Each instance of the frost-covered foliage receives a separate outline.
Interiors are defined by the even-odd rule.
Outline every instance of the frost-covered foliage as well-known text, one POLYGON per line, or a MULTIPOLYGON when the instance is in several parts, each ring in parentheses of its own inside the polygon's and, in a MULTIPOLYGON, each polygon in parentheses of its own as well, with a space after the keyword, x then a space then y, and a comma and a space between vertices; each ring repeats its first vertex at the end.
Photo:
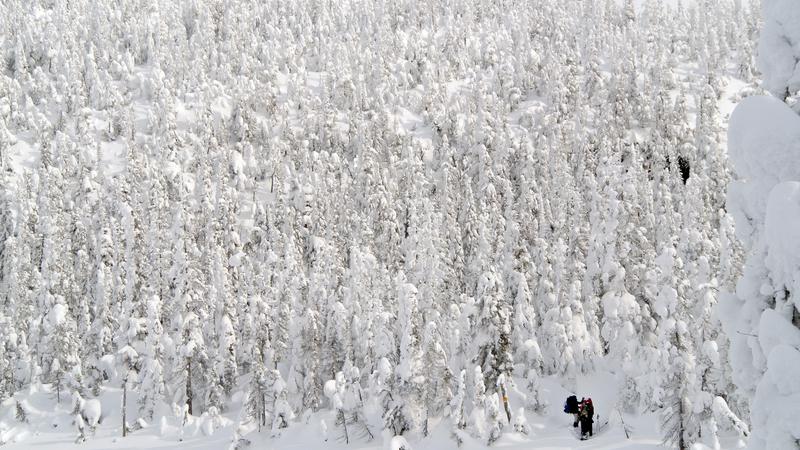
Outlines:
MULTIPOLYGON (((745 99, 734 109, 729 128, 729 154, 737 176, 728 193, 730 209, 736 221, 737 232, 747 252, 744 270, 734 293, 728 294, 721 304, 726 330, 731 339, 730 360, 734 370, 733 380, 742 392, 741 398, 748 399, 753 433, 749 443, 749 449, 797 450, 800 446, 800 435, 795 418, 800 412, 800 259, 800 233, 800 116, 791 109, 800 85, 800 6, 795 1, 764 1, 764 26, 759 47, 759 60, 767 88, 777 97, 758 96, 745 99)), ((728 412, 714 404, 722 415, 728 412)), ((743 427, 734 421, 736 428, 743 427)))
MULTIPOLYGON (((75 394, 87 399, 124 377, 137 398, 139 418, 150 423, 171 414, 188 426, 204 414, 211 433, 221 414, 239 415, 237 430, 276 435, 313 412, 330 411, 339 417, 325 423, 331 435, 346 428, 346 440, 387 433, 424 435, 448 419, 456 440, 470 435, 490 444, 507 432, 529 428, 520 417, 508 422, 506 411, 546 409, 537 380, 546 375, 562 376, 567 384, 607 363, 625 383, 626 407, 658 409, 688 404, 677 425, 695 420, 707 429, 682 436, 687 445, 716 438, 711 417, 726 417, 736 429, 768 361, 740 374, 730 371, 728 342, 714 313, 718 286, 735 278, 740 261, 722 193, 729 177, 721 141, 719 102, 731 77, 752 78, 754 14, 732 1, 705 1, 672 7, 653 2, 562 0, 471 1, 467 0, 398 1, 126 0, 112 2, 35 0, 3 2, 0 24, 0 401, 37 382, 51 385, 61 401, 75 394), (524 405, 504 405, 503 390, 529 393, 524 405), (743 391, 729 392, 732 372, 736 377, 743 391)), ((750 264, 746 271, 775 271, 774 288, 791 278, 789 254, 766 254, 764 266, 750 264)), ((761 197, 753 206, 775 236, 794 236, 797 230, 770 219, 769 210, 795 210, 761 197)), ((783 61, 770 89, 798 90, 783 61)), ((747 246, 754 239, 769 247, 755 224, 740 229, 747 246)), ((772 19, 776 35, 794 38, 792 22, 772 19)))
POLYGON ((765 87, 774 95, 781 99, 795 104, 799 108, 797 96, 800 92, 800 4, 792 0, 763 0, 762 4, 764 21, 760 36, 758 48, 758 65, 763 75, 765 87))

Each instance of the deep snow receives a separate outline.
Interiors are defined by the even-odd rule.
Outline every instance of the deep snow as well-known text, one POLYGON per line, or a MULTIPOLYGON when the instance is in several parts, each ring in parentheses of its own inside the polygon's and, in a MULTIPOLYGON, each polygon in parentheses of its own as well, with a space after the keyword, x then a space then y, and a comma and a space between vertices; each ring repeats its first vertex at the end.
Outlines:
MULTIPOLYGON (((0 436, 7 449, 33 449, 52 450, 68 448, 97 449, 168 449, 172 448, 209 449, 231 448, 236 419, 241 405, 242 393, 234 394, 233 407, 216 422, 208 416, 192 417, 182 431, 176 417, 150 424, 122 439, 120 422, 121 388, 103 389, 100 398, 102 406, 102 422, 85 443, 75 444, 78 432, 73 422, 72 407, 69 398, 58 405, 49 384, 33 387, 4 402, 0 411, 0 436), (29 424, 21 424, 15 417, 15 401, 20 402, 28 413, 29 424)), ((531 432, 528 436, 515 432, 507 422, 502 437, 492 447, 509 450, 536 449, 564 450, 568 449, 645 450, 662 448, 658 416, 651 413, 634 414, 621 410, 616 394, 619 382, 611 372, 603 372, 590 376, 583 376, 574 381, 577 396, 592 397, 596 410, 595 427, 608 420, 609 426, 590 440, 578 441, 572 427, 572 417, 562 412, 564 399, 571 392, 552 377, 542 380, 541 397, 550 405, 544 414, 527 412, 526 416, 531 432), (630 434, 630 439, 625 437, 625 427, 630 434)), ((244 437, 252 442, 249 448, 268 449, 310 449, 341 450, 392 449, 392 436, 378 436, 372 441, 357 439, 347 444, 340 440, 332 412, 324 410, 291 424, 280 436, 271 437, 269 431, 248 433, 244 437)), ((415 450, 442 450, 459 448, 450 435, 450 423, 445 421, 436 425, 429 437, 409 436, 408 443, 415 450)), ((510 393, 511 410, 516 414, 523 404, 524 394, 520 391, 526 380, 516 379, 517 388, 510 393)), ((484 443, 462 433, 463 444, 461 449, 469 450, 486 448, 484 443)), ((128 417, 136 417, 136 396, 129 392, 128 417)), ((742 447, 736 440, 723 441, 723 448, 729 449, 742 447)))

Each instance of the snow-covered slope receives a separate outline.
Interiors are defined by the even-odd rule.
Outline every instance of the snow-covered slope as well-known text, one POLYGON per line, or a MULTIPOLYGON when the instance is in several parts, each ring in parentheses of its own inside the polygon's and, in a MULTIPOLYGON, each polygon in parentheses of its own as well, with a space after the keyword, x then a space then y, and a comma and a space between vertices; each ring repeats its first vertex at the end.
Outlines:
MULTIPOLYGON (((616 396, 618 379, 606 371, 577 379, 577 395, 591 397, 596 405, 596 427, 602 429, 589 441, 579 441, 572 426, 572 416, 561 412, 564 400, 571 392, 563 388, 555 377, 542 380, 541 398, 550 405, 544 414, 526 413, 528 434, 513 431, 511 424, 494 446, 508 450, 557 449, 610 449, 643 450, 663 448, 657 414, 634 415, 619 409, 619 400, 616 396)), ((234 402, 233 412, 215 421, 207 417, 192 418, 185 426, 168 414, 159 422, 131 432, 126 438, 121 437, 120 412, 122 394, 120 389, 106 387, 99 397, 102 403, 102 422, 79 448, 92 449, 188 448, 209 449, 233 448, 235 411, 241 404, 234 402)), ((45 450, 55 450, 73 446, 78 434, 72 421, 71 406, 68 401, 58 406, 49 386, 37 386, 16 395, 15 399, 26 412, 27 423, 9 430, 8 425, 15 422, 16 405, 8 399, 0 410, 0 431, 8 449, 35 448, 45 450)), ((392 435, 378 434, 371 440, 355 434, 350 443, 344 443, 341 430, 335 426, 335 412, 323 411, 305 417, 275 437, 250 435, 252 448, 343 450, 392 449, 392 435)), ((486 445, 466 432, 461 433, 463 445, 458 447, 450 435, 450 427, 441 423, 433 427, 429 438, 407 437, 408 445, 415 450, 482 449, 486 445)), ((524 404, 523 394, 512 390, 510 401, 514 416, 520 413, 519 407, 524 404)), ((724 448, 737 448, 738 443, 726 440, 724 448)))
POLYGON ((661 440, 719 447, 746 435, 752 392, 734 389, 730 335, 723 332, 716 308, 719 292, 732 291, 743 264, 723 193, 731 176, 726 159, 724 126, 733 103, 756 91, 752 41, 759 16, 735 1, 687 2, 673 8, 660 2, 560 0, 432 0, 423 7, 408 1, 125 0, 112 2, 33 0, 3 4, 0 23, 0 399, 3 403, 0 439, 59 446, 83 433, 86 446, 140 445, 173 446, 181 437, 195 446, 258 445, 314 448, 327 433, 329 447, 348 426, 357 446, 409 443, 418 448, 449 448, 459 440, 471 446, 570 446, 559 411, 565 387, 592 392, 602 418, 620 405, 636 428, 629 443, 617 423, 588 446, 648 445, 661 440), (532 436, 516 435, 504 417, 502 398, 509 389, 514 415, 524 408, 532 436), (126 420, 133 435, 121 440, 121 378, 128 377, 126 420), (546 398, 552 411, 539 416, 546 398))

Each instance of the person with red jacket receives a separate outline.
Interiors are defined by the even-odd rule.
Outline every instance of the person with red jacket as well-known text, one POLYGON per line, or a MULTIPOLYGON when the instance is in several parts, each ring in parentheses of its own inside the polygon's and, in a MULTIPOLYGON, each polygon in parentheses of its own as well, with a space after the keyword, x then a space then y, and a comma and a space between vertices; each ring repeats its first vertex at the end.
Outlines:
POLYGON ((591 398, 582 399, 582 400, 579 406, 579 420, 581 427, 581 439, 584 440, 591 436, 592 436, 592 427, 594 410, 591 398))

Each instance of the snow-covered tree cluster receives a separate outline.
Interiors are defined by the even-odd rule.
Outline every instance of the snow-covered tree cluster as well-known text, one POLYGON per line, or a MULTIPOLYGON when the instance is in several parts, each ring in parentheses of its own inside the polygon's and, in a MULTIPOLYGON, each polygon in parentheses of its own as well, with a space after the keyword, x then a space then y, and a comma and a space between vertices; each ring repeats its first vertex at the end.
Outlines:
MULTIPOLYGON (((0 7, 0 399, 31 385, 49 384, 61 399, 90 398, 112 382, 137 392, 136 418, 149 424, 165 414, 217 416, 228 411, 235 394, 243 398, 239 429, 274 434, 319 410, 335 411, 334 427, 349 441, 382 433, 426 435, 433 424, 448 423, 457 441, 466 433, 491 444, 509 424, 503 399, 511 388, 528 393, 529 408, 539 408, 537 378, 557 374, 568 384, 578 375, 608 366, 624 378, 625 408, 664 411, 666 437, 684 447, 699 441, 714 447, 719 429, 746 434, 750 399, 762 372, 779 371, 791 350, 771 339, 778 354, 754 349, 751 371, 733 373, 728 350, 755 342, 723 331, 715 309, 719 291, 732 291, 743 262, 725 205, 729 178, 719 102, 730 77, 753 82, 758 12, 731 0, 678 3, 580 0, 374 1, 126 0, 121 1, 9 0, 0 7)), ((769 217, 768 186, 797 179, 793 163, 775 162, 769 181, 736 166, 755 196, 734 212, 745 247, 763 257, 744 269, 763 281, 737 289, 749 312, 775 308, 774 322, 796 330, 794 254, 770 253, 794 222, 769 217)), ((789 100, 798 96, 797 66, 763 56, 774 64, 769 87, 789 100)), ((759 330, 750 315, 741 331, 759 330)), ((797 56, 796 39, 781 55, 797 56)), ((758 391, 784 389, 780 379, 758 391)), ((781 30, 762 38, 781 42, 781 30)))
POLYGON ((726 333, 731 337, 730 357, 739 398, 748 400, 753 433, 749 448, 755 450, 800 450, 800 435, 797 418, 800 413, 800 267, 800 118, 798 114, 800 87, 800 3, 791 1, 763 0, 764 23, 759 42, 758 65, 763 74, 765 86, 773 96, 751 96, 739 104, 732 115, 729 130, 729 152, 736 178, 730 185, 728 196, 730 210, 736 221, 736 232, 746 250, 746 259, 742 276, 733 290, 725 293, 720 305, 726 333))

